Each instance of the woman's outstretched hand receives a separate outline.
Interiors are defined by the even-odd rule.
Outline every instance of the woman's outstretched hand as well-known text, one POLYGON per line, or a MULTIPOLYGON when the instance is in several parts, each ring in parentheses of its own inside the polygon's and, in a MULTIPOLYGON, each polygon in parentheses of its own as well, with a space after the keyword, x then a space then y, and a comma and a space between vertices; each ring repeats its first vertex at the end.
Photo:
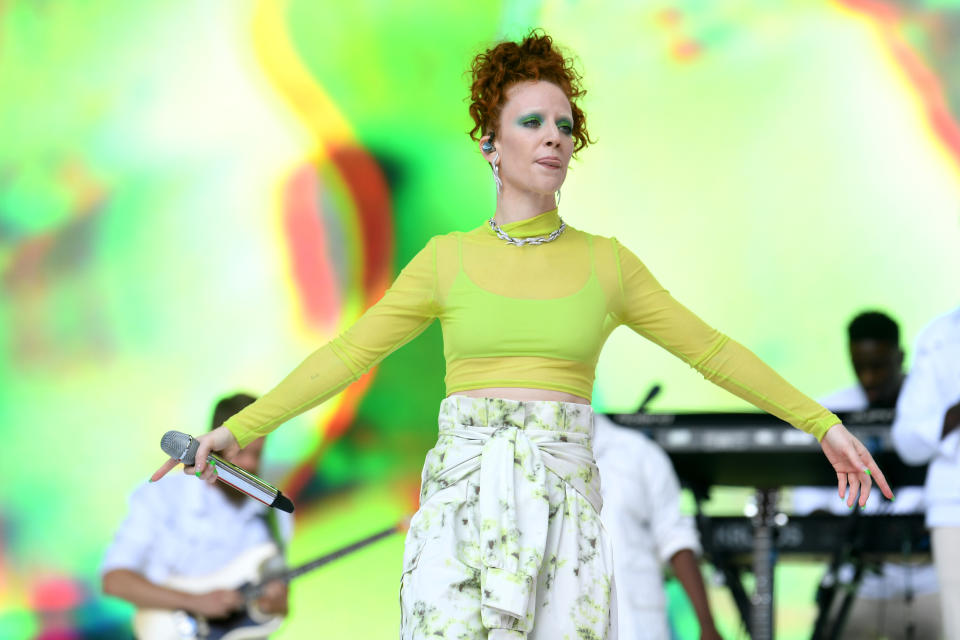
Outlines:
MULTIPOLYGON (((216 474, 215 467, 207 464, 206 459, 211 452, 218 452, 224 458, 229 460, 241 450, 236 439, 230 431, 221 425, 213 430, 196 438, 199 444, 196 454, 195 466, 184 466, 184 473, 194 474, 211 484, 215 482, 216 474)), ((160 467, 151 477, 151 482, 156 482, 180 462, 171 458, 160 467)))
POLYGON ((860 493, 859 503, 861 507, 866 504, 873 482, 876 482, 883 495, 889 499, 893 499, 893 494, 885 478, 866 447, 841 424, 836 424, 827 431, 820 443, 824 453, 837 474, 839 494, 841 498, 847 497, 846 502, 848 507, 853 507, 859 489, 860 493))

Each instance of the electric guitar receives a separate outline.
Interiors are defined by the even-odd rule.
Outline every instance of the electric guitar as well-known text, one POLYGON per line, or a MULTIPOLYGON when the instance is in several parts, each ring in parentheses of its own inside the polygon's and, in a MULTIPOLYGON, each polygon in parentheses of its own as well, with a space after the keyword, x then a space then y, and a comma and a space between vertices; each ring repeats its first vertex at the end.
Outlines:
POLYGON ((165 581, 162 585, 185 592, 199 594, 218 589, 238 589, 247 603, 244 609, 225 618, 209 619, 182 610, 138 609, 133 621, 134 633, 139 640, 262 640, 282 625, 283 616, 262 613, 255 605, 267 583, 278 580, 286 582, 406 528, 402 522, 293 569, 273 573, 264 570, 267 562, 279 554, 275 543, 267 543, 247 550, 222 569, 204 576, 176 576, 165 581))

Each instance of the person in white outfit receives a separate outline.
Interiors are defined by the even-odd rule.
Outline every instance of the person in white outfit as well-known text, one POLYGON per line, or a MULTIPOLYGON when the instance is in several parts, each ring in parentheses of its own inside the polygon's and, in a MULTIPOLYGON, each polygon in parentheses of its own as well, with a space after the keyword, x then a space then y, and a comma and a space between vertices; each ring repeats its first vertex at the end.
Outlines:
MULTIPOLYGON (((230 588, 217 589, 202 593, 190 593, 165 585, 171 577, 204 576, 223 569, 246 551, 273 542, 281 551, 292 536, 293 520, 291 514, 276 511, 222 483, 210 485, 188 475, 176 474, 140 486, 131 494, 129 510, 107 550, 101 568, 103 592, 145 609, 182 610, 212 619, 223 618, 243 607, 245 600, 238 590, 230 588)), ((287 586, 276 580, 270 584, 256 605, 264 614, 287 615, 287 586)), ((212 422, 215 427, 256 399, 246 394, 236 394, 220 400, 214 409, 212 422)), ((242 450, 230 461, 253 473, 257 472, 265 438, 259 438, 242 450)), ((282 557, 277 556, 276 567, 283 567, 282 557)))
MULTIPOLYGON (((865 570, 843 630, 846 638, 931 638, 936 636, 940 617, 937 579, 934 567, 928 563, 885 562, 877 569, 865 570)), ((904 353, 900 345, 899 326, 892 318, 881 312, 869 311, 857 315, 847 327, 850 360, 858 383, 822 399, 822 404, 833 411, 849 412, 880 408, 894 409, 904 380, 903 367, 904 353)), ((797 487, 793 492, 793 512, 799 516, 816 512, 828 512, 837 515, 848 515, 851 511, 833 488, 797 487)), ((895 489, 896 501, 877 500, 875 495, 869 498, 863 513, 868 515, 924 513, 924 493, 922 487, 901 487, 895 489)), ((841 570, 839 578, 843 579, 848 572, 841 570)), ((838 577, 829 574, 824 578, 834 580, 838 577)))
POLYGON ((926 482, 926 524, 931 531, 932 551, 940 585, 943 637, 952 640, 960 640, 960 428, 960 312, 959 307, 931 322, 918 337, 913 367, 907 378, 897 404, 897 413, 892 432, 895 449, 908 465, 929 463, 926 482))
POLYGON ((596 413, 593 447, 600 473, 603 504, 601 519, 611 537, 616 584, 619 637, 623 640, 670 640, 662 568, 669 564, 691 601, 701 628, 701 639, 719 639, 696 558, 701 552, 698 533, 692 518, 681 513, 679 481, 666 453, 642 433, 616 425, 605 415, 596 413))

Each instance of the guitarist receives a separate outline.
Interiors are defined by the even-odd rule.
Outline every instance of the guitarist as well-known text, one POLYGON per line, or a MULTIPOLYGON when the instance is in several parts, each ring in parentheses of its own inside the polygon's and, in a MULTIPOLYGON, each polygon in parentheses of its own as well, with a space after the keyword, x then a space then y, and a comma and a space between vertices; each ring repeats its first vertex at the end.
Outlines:
MULTIPOLYGON (((291 536, 293 522, 290 514, 271 509, 223 483, 210 484, 182 474, 171 474, 154 483, 147 483, 137 488, 131 496, 129 512, 108 549, 101 569, 103 593, 129 601, 138 608, 180 610, 210 619, 223 618, 243 608, 245 600, 236 589, 227 588, 194 594, 162 586, 170 576, 203 576, 223 568, 245 551, 272 541, 282 550, 291 536)), ((286 615, 288 610, 287 584, 277 581, 269 584, 255 605, 264 614, 286 615)), ((218 426, 231 416, 256 400, 248 394, 236 394, 221 399, 214 408, 212 426, 218 426)), ((254 474, 258 473, 265 438, 259 438, 243 449, 230 461, 254 474)), ((278 569, 283 567, 282 558, 277 557, 278 569)))

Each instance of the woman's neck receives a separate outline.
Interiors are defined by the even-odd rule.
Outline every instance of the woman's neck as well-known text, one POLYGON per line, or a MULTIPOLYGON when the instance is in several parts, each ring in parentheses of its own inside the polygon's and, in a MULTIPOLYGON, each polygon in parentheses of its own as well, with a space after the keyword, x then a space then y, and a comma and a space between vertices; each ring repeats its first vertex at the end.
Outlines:
POLYGON ((556 204, 553 194, 517 193, 504 192, 497 197, 497 204, 493 220, 499 225, 526 220, 556 208, 556 204))

